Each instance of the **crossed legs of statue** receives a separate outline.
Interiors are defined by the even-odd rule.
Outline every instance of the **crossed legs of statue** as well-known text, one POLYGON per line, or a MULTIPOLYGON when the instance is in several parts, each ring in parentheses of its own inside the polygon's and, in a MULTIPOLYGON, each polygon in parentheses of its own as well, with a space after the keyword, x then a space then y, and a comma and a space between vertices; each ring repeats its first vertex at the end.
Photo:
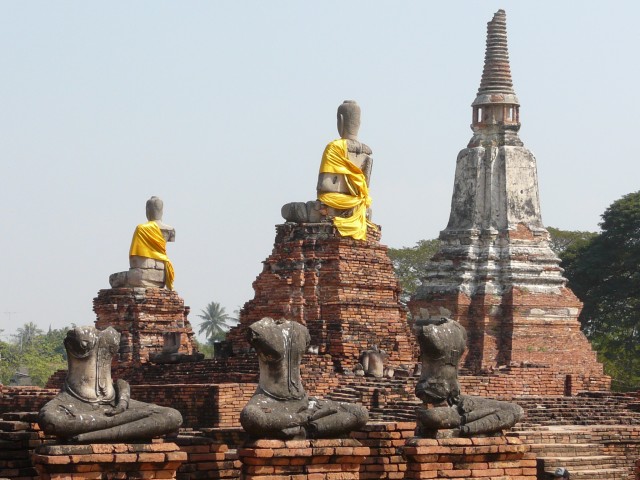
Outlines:
POLYGON ((450 406, 438 406, 430 408, 418 407, 416 412, 418 427, 423 433, 432 432, 443 429, 459 429, 461 434, 467 436, 496 432, 511 427, 523 417, 524 413, 521 407, 513 403, 472 396, 462 395, 457 403, 450 406))
POLYGON ((366 410, 357 405, 305 397, 297 400, 279 400, 263 394, 256 394, 242 410, 240 420, 243 427, 250 435, 257 437, 268 437, 284 439, 329 438, 342 434, 346 431, 356 429, 366 424, 368 417, 366 410))
POLYGON ((110 415, 104 412, 110 410, 109 405, 92 404, 79 401, 70 395, 64 392, 46 405, 40 413, 39 422, 48 433, 57 434, 63 432, 68 441, 82 443, 108 441, 125 441, 149 439, 172 430, 177 430, 182 420, 180 414, 172 409, 130 399, 128 408, 120 413, 110 415))

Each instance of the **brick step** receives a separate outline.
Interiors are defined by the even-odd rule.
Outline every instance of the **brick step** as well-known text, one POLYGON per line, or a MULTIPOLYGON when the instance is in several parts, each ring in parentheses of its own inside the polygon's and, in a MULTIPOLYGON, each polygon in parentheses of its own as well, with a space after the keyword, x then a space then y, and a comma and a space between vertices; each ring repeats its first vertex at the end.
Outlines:
POLYGON ((548 470, 550 466, 554 468, 561 466, 569 469, 571 472, 583 470, 599 470, 616 468, 618 464, 617 462, 618 458, 613 456, 601 455, 571 456, 562 456, 548 455, 546 451, 544 456, 539 456, 538 461, 544 462, 545 468, 548 470))
MULTIPOLYGON (((578 470, 576 471, 569 469, 572 480, 576 480, 580 479, 587 480, 627 480, 627 472, 623 469, 610 468, 612 469, 594 470, 578 470)), ((552 469, 545 468, 546 478, 552 480, 555 467, 552 469)))
POLYGON ((591 443, 535 443, 531 445, 531 450, 536 453, 540 452, 544 452, 544 457, 561 457, 586 456, 587 454, 598 455, 602 455, 602 445, 591 443))
POLYGON ((336 401, 347 402, 351 403, 356 401, 355 397, 351 395, 339 393, 333 393, 329 395, 328 394, 326 398, 336 401))

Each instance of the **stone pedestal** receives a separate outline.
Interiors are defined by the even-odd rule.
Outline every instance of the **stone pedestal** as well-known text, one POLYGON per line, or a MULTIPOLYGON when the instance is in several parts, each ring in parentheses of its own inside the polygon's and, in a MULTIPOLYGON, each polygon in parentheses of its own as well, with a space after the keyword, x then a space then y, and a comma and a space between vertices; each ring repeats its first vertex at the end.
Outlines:
POLYGON ((266 316, 276 319, 285 318, 297 321, 307 326, 311 336, 311 344, 320 355, 329 354, 336 370, 352 369, 359 360, 360 353, 377 345, 388 353, 390 365, 415 364, 417 352, 403 306, 399 302, 400 289, 385 245, 379 244, 380 230, 369 229, 367 241, 341 237, 332 225, 327 223, 301 224, 287 223, 276 226, 276 238, 272 253, 264 262, 263 270, 253 284, 255 292, 254 299, 246 303, 240 314, 240 325, 231 330, 227 338, 232 345, 234 355, 246 354, 251 350, 245 336, 248 326, 266 316))
POLYGON ((407 461, 407 470, 404 479, 430 479, 441 480, 455 478, 490 478, 494 480, 536 480, 536 455, 530 452, 530 446, 522 444, 519 439, 504 437, 477 437, 471 438, 429 439, 415 438, 407 440, 404 450, 404 455, 407 461))
POLYGON ((357 440, 347 439, 291 440, 287 441, 262 439, 246 444, 238 452, 242 467, 241 480, 280 480, 284 478, 294 478, 298 480, 356 480, 360 478, 360 466, 370 453, 369 447, 363 447, 357 440))
POLYGON ((154 443, 150 444, 98 444, 76 445, 48 445, 39 447, 33 457, 34 465, 43 480, 60 480, 72 478, 95 479, 109 478, 128 479, 169 479, 176 478, 176 472, 178 468, 187 458, 187 453, 180 451, 177 445, 173 443, 154 443))
POLYGON ((187 318, 189 307, 184 307, 184 301, 176 292, 160 288, 114 288, 100 290, 97 297, 93 299, 93 309, 97 316, 95 327, 101 329, 111 326, 121 333, 121 342, 119 350, 121 367, 129 367, 147 363, 152 355, 162 353, 165 346, 165 337, 170 331, 179 336, 175 353, 188 357, 196 352, 193 339, 194 334, 187 318))

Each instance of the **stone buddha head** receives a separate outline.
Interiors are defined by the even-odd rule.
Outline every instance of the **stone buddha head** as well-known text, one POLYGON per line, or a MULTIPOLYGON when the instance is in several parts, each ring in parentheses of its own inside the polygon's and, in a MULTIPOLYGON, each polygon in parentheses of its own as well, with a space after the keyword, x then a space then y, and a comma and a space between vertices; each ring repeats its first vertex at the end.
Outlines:
POLYGON ((360 126, 361 109, 355 100, 346 100, 338 107, 337 114, 337 128, 341 138, 345 139, 356 140, 360 126))
POLYGON ((160 198, 156 196, 152 196, 146 203, 146 216, 149 221, 161 221, 163 214, 163 202, 160 198))

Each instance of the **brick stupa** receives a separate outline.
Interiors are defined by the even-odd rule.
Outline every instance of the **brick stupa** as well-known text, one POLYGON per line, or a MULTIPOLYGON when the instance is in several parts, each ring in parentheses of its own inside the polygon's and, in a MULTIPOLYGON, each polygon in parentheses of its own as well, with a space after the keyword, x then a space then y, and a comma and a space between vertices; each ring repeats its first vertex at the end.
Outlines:
POLYGON ((559 260, 549 246, 549 235, 541 220, 535 157, 523 144, 518 135, 520 127, 519 103, 513 88, 507 46, 506 19, 504 11, 500 9, 488 24, 485 64, 478 95, 472 105, 472 140, 458 155, 450 218, 447 227, 440 234, 441 248, 428 264, 427 273, 422 285, 410 301, 409 308, 415 317, 449 315, 464 325, 469 335, 468 352, 463 365, 472 373, 508 366, 536 365, 549 367, 549 372, 565 374, 566 393, 581 390, 603 390, 609 388, 609 381, 581 329, 578 319, 582 304, 567 286, 559 260))
POLYGON ((248 326, 266 316, 277 319, 284 317, 306 325, 311 335, 312 354, 305 356, 305 364, 321 364, 325 370, 318 375, 326 375, 333 371, 340 373, 352 371, 362 352, 377 346, 389 354, 388 364, 414 366, 417 357, 411 332, 406 317, 406 311, 399 301, 400 288, 385 246, 380 243, 380 229, 370 229, 366 240, 355 240, 349 237, 342 237, 331 223, 298 223, 288 222, 277 226, 273 252, 263 263, 263 270, 254 282, 255 297, 246 303, 240 314, 240 324, 231 330, 227 337, 231 344, 234 357, 246 357, 255 363, 255 354, 251 353, 246 336, 248 326))
POLYGON ((93 307, 96 317, 95 328, 103 329, 112 326, 121 333, 121 341, 119 351, 119 369, 134 368, 147 363, 160 354, 170 353, 176 358, 175 363, 192 359, 198 352, 193 338, 194 334, 188 319, 189 307, 184 305, 184 301, 176 291, 153 287, 124 287, 100 290, 93 301, 93 307))

